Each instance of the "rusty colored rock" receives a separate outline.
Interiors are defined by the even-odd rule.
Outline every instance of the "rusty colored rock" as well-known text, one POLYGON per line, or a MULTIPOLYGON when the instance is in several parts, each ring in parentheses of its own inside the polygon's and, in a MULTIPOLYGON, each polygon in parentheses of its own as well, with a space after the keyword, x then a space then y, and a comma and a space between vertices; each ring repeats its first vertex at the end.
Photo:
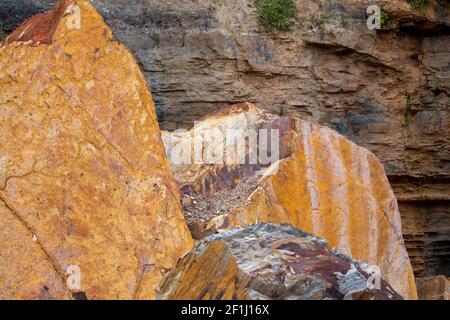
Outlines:
MULTIPOLYGON (((401 221, 396 200, 380 162, 373 154, 330 129, 295 118, 281 117, 262 112, 249 103, 234 106, 203 120, 205 136, 217 129, 245 128, 259 130, 263 128, 278 129, 280 134, 279 147, 281 160, 269 166, 263 166, 255 174, 258 178, 252 188, 244 188, 239 201, 235 199, 239 185, 250 180, 243 175, 239 184, 226 189, 223 182, 218 189, 212 185, 219 180, 229 182, 237 179, 231 174, 205 179, 205 173, 224 172, 227 164, 201 164, 202 169, 193 174, 199 165, 173 165, 181 192, 193 194, 196 204, 185 206, 185 213, 189 222, 191 213, 195 219, 210 220, 209 228, 218 231, 228 230, 235 227, 251 225, 258 222, 286 223, 328 240, 331 246, 356 259, 371 264, 380 266, 383 277, 406 299, 417 298, 413 272, 402 236, 401 221), (201 193, 209 184, 209 190, 222 190, 218 192, 201 193), (227 212, 215 212, 224 206, 227 212), (195 217, 195 211, 204 217, 195 217)), ((173 163, 175 147, 192 136, 195 126, 191 131, 173 134, 171 140, 165 133, 165 141, 170 141, 166 147, 173 163)), ((206 153, 207 148, 218 150, 230 141, 205 142, 203 149, 206 153)), ((255 166, 249 163, 241 165, 239 172, 247 172, 255 166)), ((242 135, 237 141, 245 139, 242 135)))
POLYGON ((450 279, 445 276, 442 275, 438 276, 423 278, 418 278, 416 282, 417 284, 417 288, 418 296, 420 300, 450 300, 450 279))
POLYGON ((277 225, 261 223, 247 228, 239 228, 211 236, 198 243, 194 250, 180 260, 176 268, 168 277, 162 287, 158 299, 191 300, 195 299, 216 300, 224 299, 263 300, 279 299, 294 300, 380 300, 398 300, 403 298, 386 282, 377 277, 377 273, 366 265, 327 248, 327 242, 286 225, 277 225))
POLYGON ((86 0, 62 0, 52 12, 36 16, 25 22, 5 40, 0 49, 0 212, 0 299, 61 299, 76 298, 99 299, 153 299, 166 273, 172 268, 179 257, 191 249, 192 241, 180 208, 177 188, 170 171, 161 138, 151 94, 137 64, 130 52, 115 39, 101 17, 86 0), (72 276, 78 267, 81 278, 80 287, 72 276))

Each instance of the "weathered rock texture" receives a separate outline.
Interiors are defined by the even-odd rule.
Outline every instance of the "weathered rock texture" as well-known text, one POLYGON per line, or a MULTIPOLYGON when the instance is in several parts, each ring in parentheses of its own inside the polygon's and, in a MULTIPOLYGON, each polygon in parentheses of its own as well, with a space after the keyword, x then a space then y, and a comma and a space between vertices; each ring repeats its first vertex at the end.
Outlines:
POLYGON ((337 299, 354 300, 397 300, 402 299, 386 281, 379 279, 375 280, 376 274, 365 265, 339 253, 327 249, 327 242, 286 225, 274 225, 261 223, 244 229, 240 228, 209 237, 198 244, 195 249, 182 259, 166 280, 158 296, 162 299, 225 299, 266 300, 271 299, 312 300, 337 299))
MULTIPOLYGON (((297 0, 299 19, 291 31, 282 33, 268 30, 258 23, 253 0, 176 0, 128 0, 97 0, 92 2, 111 25, 117 37, 129 47, 137 57, 154 92, 160 123, 167 130, 188 126, 194 121, 222 107, 238 101, 250 101, 281 115, 295 115, 313 119, 340 132, 348 138, 372 151, 381 159, 398 198, 402 216, 415 215, 410 209, 419 205, 424 215, 435 220, 441 215, 450 216, 450 118, 449 114, 450 56, 450 15, 449 2, 445 0, 431 0, 424 10, 413 10, 406 0, 381 1, 377 0, 297 0), (381 31, 369 31, 366 26, 366 7, 378 3, 389 15, 389 23, 381 31), (437 216, 435 206, 442 208, 437 216)), ((56 0, 0 0, 0 28, 9 31, 26 17, 53 4, 56 0)), ((429 225, 425 230, 413 225, 404 231, 406 238, 416 238, 426 231, 431 242, 450 250, 450 225, 429 225), (415 229, 417 233, 408 232, 415 229)), ((429 257, 433 260, 439 259, 448 276, 450 271, 449 255, 429 257)), ((408 240, 406 245, 415 256, 416 244, 408 240)), ((416 275, 422 275, 423 269, 415 269, 416 275)), ((432 268, 426 274, 434 273, 432 268)))
POLYGON ((448 275, 450 272, 449 268, 450 260, 450 246, 448 236, 448 232, 450 224, 450 216, 447 210, 450 201, 436 201, 432 203, 425 201, 416 201, 414 202, 401 204, 401 210, 403 207, 402 221, 404 238, 415 273, 417 277, 427 277, 435 275, 448 275), (403 213, 408 211, 408 214, 403 213))
POLYGON ((419 299, 424 300, 450 300, 450 279, 444 276, 437 276, 433 277, 422 278, 417 280, 417 287, 419 299))
MULTIPOLYGON (((230 129, 279 129, 279 142, 281 160, 269 166, 249 164, 236 165, 214 164, 172 165, 181 190, 187 219, 195 231, 199 219, 212 230, 225 230, 240 226, 251 225, 258 222, 289 223, 300 229, 328 240, 331 246, 356 259, 380 266, 383 277, 405 298, 416 298, 413 272, 403 241, 400 216, 396 200, 380 162, 373 154, 330 129, 295 118, 275 116, 264 112, 247 103, 243 103, 226 109, 204 120, 190 131, 163 135, 168 153, 172 162, 177 159, 177 147, 191 139, 197 147, 202 148, 201 154, 207 154, 212 148, 218 154, 223 146, 245 140, 245 131, 235 133, 237 140, 217 139, 201 144, 195 139, 202 131, 205 137, 212 137, 217 129, 223 132, 230 129), (237 200, 236 192, 243 183, 248 185, 237 200), (201 217, 195 216, 196 212, 201 213, 201 217)), ((261 142, 257 155, 264 155, 268 150, 261 150, 261 142)))
POLYGON ((0 226, 0 299, 60 299, 84 297, 90 299, 152 299, 164 276, 180 257, 192 247, 192 241, 180 208, 177 188, 168 165, 150 92, 137 64, 129 51, 118 42, 95 9, 84 0, 67 0, 59 2, 52 12, 26 20, 0 47, 0 226), (81 269, 81 288, 74 288, 66 272, 76 266, 81 269), (80 10, 81 23, 78 29, 76 8, 80 10))

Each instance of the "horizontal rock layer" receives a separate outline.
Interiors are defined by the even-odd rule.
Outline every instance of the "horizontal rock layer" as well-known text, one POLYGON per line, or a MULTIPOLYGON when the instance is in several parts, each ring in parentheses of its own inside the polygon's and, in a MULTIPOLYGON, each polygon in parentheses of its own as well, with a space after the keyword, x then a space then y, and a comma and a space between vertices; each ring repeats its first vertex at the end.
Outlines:
POLYGON ((450 215, 447 210, 450 203, 449 201, 438 201, 431 203, 424 201, 414 201, 416 202, 400 203, 402 215, 403 233, 405 241, 414 270, 416 277, 427 277, 437 275, 443 275, 450 276, 450 243, 449 239, 450 229, 450 215), (408 214, 404 214, 407 210, 408 214))

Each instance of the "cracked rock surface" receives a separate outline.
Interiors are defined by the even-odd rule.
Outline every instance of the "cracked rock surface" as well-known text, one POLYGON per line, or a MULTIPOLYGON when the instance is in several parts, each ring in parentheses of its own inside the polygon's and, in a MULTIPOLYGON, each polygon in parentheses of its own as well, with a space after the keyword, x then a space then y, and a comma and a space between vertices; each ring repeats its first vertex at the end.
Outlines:
POLYGON ((144 78, 130 52, 115 39, 101 17, 89 3, 83 0, 63 0, 48 14, 36 16, 26 21, 8 37, 0 48, 0 216, 0 299, 152 299, 166 273, 174 266, 177 259, 191 249, 192 241, 179 204, 178 190, 171 174, 162 142, 151 95, 144 78), (69 271, 79 267, 81 282, 73 287, 69 271), (82 19, 79 28, 73 21, 76 17, 71 5, 78 5, 82 19))
POLYGON ((403 298, 383 279, 377 279, 377 284, 369 278, 374 275, 368 266, 327 248, 327 242, 286 225, 277 225, 260 223, 246 228, 238 228, 208 237, 197 244, 193 251, 181 259, 176 268, 168 277, 162 287, 157 298, 186 300, 191 299, 225 299, 265 300, 272 299, 319 300, 379 300, 398 300, 403 298))

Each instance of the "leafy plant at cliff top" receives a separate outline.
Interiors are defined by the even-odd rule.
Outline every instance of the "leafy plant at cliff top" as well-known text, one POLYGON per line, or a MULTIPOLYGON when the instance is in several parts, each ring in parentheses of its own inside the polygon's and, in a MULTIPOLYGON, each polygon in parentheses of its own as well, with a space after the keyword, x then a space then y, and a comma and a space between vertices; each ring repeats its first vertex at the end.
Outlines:
POLYGON ((323 32, 325 28, 325 24, 326 24, 329 18, 325 13, 321 12, 319 15, 317 22, 318 22, 319 29, 323 32))
POLYGON ((430 0, 409 0, 410 5, 415 9, 418 10, 422 10, 428 5, 429 1, 430 0))
POLYGON ((257 9, 258 13, 259 19, 262 23, 273 28, 284 31, 288 30, 294 22, 297 16, 297 11, 296 6, 294 0, 255 0, 255 5, 257 9))

